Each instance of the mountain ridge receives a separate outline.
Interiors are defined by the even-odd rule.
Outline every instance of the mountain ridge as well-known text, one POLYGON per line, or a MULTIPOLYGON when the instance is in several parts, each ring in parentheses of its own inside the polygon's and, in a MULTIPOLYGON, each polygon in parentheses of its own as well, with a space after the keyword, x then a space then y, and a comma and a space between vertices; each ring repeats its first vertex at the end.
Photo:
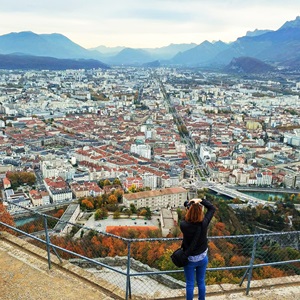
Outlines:
POLYGON ((167 66, 200 67, 218 67, 223 68, 231 62, 233 58, 244 57, 252 57, 266 63, 280 65, 280 64, 286 68, 294 68, 300 65, 299 57, 300 49, 300 18, 298 15, 295 20, 287 21, 277 30, 262 30, 256 29, 252 32, 248 31, 245 36, 239 37, 234 42, 226 43, 220 40, 215 42, 204 41, 199 44, 192 43, 188 44, 171 44, 165 47, 153 48, 141 48, 113 47, 113 49, 103 46, 87 49, 75 43, 60 33, 44 34, 37 34, 30 31, 14 32, 0 36, 0 54, 5 55, 11 55, 14 53, 23 53, 24 56, 34 56, 51 57, 59 59, 92 59, 97 60, 106 65, 123 65, 146 66, 144 65, 167 66), (103 48, 104 54, 98 51, 103 48))
POLYGON ((20 54, 19 52, 14 54, 0 54, 0 69, 6 69, 13 70, 20 69, 27 70, 31 69, 40 70, 54 70, 77 69, 92 69, 96 68, 107 69, 110 67, 97 60, 89 59, 62 59, 50 57, 36 56, 20 54))

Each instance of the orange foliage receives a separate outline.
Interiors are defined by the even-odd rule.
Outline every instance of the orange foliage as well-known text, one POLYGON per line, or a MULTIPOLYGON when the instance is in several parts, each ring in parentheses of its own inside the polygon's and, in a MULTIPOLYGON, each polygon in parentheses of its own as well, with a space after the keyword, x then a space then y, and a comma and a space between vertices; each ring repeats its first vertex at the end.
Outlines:
POLYGON ((59 219, 60 217, 61 219, 62 214, 63 216, 64 210, 65 209, 61 209, 57 211, 53 216, 59 219))
POLYGON ((213 226, 212 231, 212 235, 215 236, 223 236, 230 235, 230 233, 227 229, 226 231, 226 226, 225 224, 221 222, 218 222, 213 226))
POLYGON ((270 266, 263 266, 265 267, 254 269, 253 272, 253 279, 260 279, 273 278, 282 277, 286 276, 286 273, 283 271, 270 266))
POLYGON ((117 197, 114 195, 110 195, 108 198, 108 203, 111 204, 115 204, 119 201, 117 201, 117 197))
POLYGON ((216 253, 220 253, 220 249, 218 248, 214 242, 210 241, 208 244, 209 248, 209 252, 213 257, 216 253))
MULTIPOLYGON (((15 227, 15 224, 13 218, 6 209, 2 202, 0 202, 0 221, 9 225, 15 227)), ((15 232, 9 229, 5 226, 4 225, 0 225, 0 231, 5 231, 9 232, 13 234, 15 232)))
POLYGON ((106 232, 120 236, 124 237, 128 237, 127 233, 129 232, 127 231, 133 230, 137 232, 138 234, 138 236, 140 239, 142 234, 144 237, 148 237, 147 233, 151 230, 152 231, 160 231, 154 226, 107 226, 106 228, 106 232))
POLYGON ((248 261, 245 257, 241 256, 235 255, 230 259, 230 264, 231 266, 235 266, 248 265, 249 263, 249 258, 248 261))
POLYGON ((217 253, 216 253, 213 259, 219 262, 220 264, 220 265, 224 266, 225 264, 225 260, 223 256, 221 254, 217 253))
POLYGON ((81 204, 86 207, 86 208, 91 210, 94 209, 94 206, 92 202, 87 199, 83 199, 85 200, 82 200, 81 204))

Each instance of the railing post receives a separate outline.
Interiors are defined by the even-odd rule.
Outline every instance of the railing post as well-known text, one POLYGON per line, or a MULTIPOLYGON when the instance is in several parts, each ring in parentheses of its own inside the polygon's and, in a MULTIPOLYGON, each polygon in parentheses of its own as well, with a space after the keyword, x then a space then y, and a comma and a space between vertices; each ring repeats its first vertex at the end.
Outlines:
POLYGON ((49 269, 51 269, 51 265, 50 252, 50 241, 47 225, 47 218, 48 217, 44 216, 44 227, 45 231, 46 245, 47 250, 48 264, 49 269))
POLYGON ((248 279, 246 291, 246 295, 250 294, 249 293, 250 287, 250 283, 252 278, 252 274, 253 268, 255 257, 257 245, 258 237, 258 235, 255 235, 254 238, 252 253, 251 257, 250 264, 248 271, 248 279))
POLYGON ((131 267, 130 258, 131 243, 129 240, 128 245, 127 262, 127 267, 126 284, 126 298, 124 299, 128 300, 130 298, 131 300, 131 288, 130 271, 130 265, 131 267))

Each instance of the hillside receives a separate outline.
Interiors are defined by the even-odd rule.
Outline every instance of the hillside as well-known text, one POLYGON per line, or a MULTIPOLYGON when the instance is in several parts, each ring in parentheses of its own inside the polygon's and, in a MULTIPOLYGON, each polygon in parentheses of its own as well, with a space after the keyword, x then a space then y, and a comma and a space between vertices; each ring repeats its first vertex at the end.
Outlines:
POLYGON ((235 58, 223 69, 225 72, 232 73, 239 73, 239 74, 243 73, 247 73, 258 74, 271 72, 276 70, 275 68, 268 64, 262 61, 255 58, 249 57, 237 57, 239 58, 235 58))
POLYGON ((10 70, 19 69, 24 69, 47 70, 53 70, 76 69, 82 69, 103 68, 107 70, 108 66, 101 62, 96 60, 88 59, 59 59, 51 57, 34 56, 26 55, 20 55, 16 54, 6 55, 0 54, 0 69, 6 69, 10 70))

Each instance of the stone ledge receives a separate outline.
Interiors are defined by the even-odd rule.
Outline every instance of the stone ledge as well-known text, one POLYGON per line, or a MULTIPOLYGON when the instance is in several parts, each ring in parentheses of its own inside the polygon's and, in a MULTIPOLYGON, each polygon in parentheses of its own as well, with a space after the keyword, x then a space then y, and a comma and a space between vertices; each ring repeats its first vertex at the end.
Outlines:
MULTIPOLYGON (((95 277, 93 274, 81 268, 74 265, 63 259, 61 264, 60 260, 52 253, 50 255, 51 265, 56 267, 77 277, 78 279, 89 282, 92 285, 104 291, 108 294, 112 294, 119 299, 125 299, 125 292, 118 287, 108 282, 95 277)), ((0 232, 0 239, 2 239, 30 254, 35 256, 40 259, 48 261, 47 252, 44 250, 21 239, 6 232, 0 232)))

